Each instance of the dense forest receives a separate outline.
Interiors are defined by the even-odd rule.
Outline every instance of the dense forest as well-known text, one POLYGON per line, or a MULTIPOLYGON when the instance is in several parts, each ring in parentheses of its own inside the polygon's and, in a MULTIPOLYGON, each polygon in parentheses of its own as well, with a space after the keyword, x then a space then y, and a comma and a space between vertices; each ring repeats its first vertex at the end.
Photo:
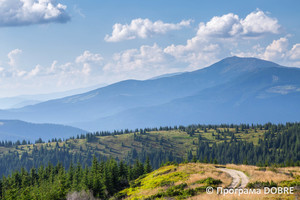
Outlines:
POLYGON ((7 200, 31 200, 35 199, 46 200, 50 199, 53 200, 66 199, 67 197, 71 199, 86 198, 97 198, 106 199, 112 196, 121 190, 129 186, 129 182, 144 174, 151 172, 152 169, 150 165, 149 159, 146 160, 145 165, 137 160, 134 165, 128 165, 123 162, 116 162, 113 158, 106 161, 99 161, 94 155, 91 166, 82 168, 80 163, 74 166, 71 161, 69 170, 65 170, 61 162, 54 166, 50 163, 45 167, 41 165, 38 169, 33 167, 29 172, 22 168, 20 172, 16 171, 11 176, 3 177, 0 181, 0 199, 7 200))
MULTIPOLYGON (((91 150, 87 151, 85 154, 79 153, 73 153, 68 150, 63 148, 57 147, 51 150, 47 150, 42 147, 39 149, 35 148, 30 155, 26 152, 21 155, 17 153, 10 153, 0 157, 0 175, 9 175, 14 171, 23 168, 29 171, 33 167, 38 168, 42 165, 44 166, 50 163, 53 165, 60 163, 64 168, 69 169, 72 163, 73 164, 81 163, 82 167, 86 166, 84 165, 90 166, 92 160, 94 155, 100 160, 107 161, 109 158, 91 150)), ((150 158, 151 166, 157 168, 163 163, 167 161, 175 161, 179 163, 183 161, 183 159, 178 157, 174 157, 172 152, 168 152, 160 150, 154 150, 150 152, 143 151, 138 153, 134 148, 125 158, 124 162, 132 164, 137 160, 139 160, 144 163, 148 157, 150 158)), ((117 158, 113 158, 118 162, 121 160, 117 158)))
MULTIPOLYGON (((292 124, 288 123, 286 126, 269 124, 265 125, 265 131, 263 139, 259 139, 258 145, 245 141, 237 141, 234 134, 232 132, 230 141, 223 140, 225 141, 219 144, 213 143, 211 147, 199 138, 199 141, 197 150, 196 159, 205 162, 213 160, 222 164, 230 163, 239 164, 248 164, 262 166, 268 166, 274 164, 281 166, 300 166, 300 124, 292 124)), ((189 160, 193 158, 192 151, 189 154, 189 160)), ((237 126, 236 132, 239 131, 237 126)), ((219 133, 216 137, 220 137, 219 133)), ((241 127, 244 129, 248 127, 241 127)))
MULTIPOLYGON (((10 142, 6 141, 0 142, 0 147, 9 151, 0 155, 0 175, 5 175, 0 182, 0 195, 4 199, 16 199, 17 195, 21 199, 44 199, 43 195, 53 195, 53 199, 60 199, 73 191, 90 191, 94 196, 103 198, 111 196, 129 184, 130 180, 134 179, 153 168, 157 168, 166 162, 179 162, 197 161, 208 163, 221 163, 248 164, 262 166, 274 165, 283 166, 300 166, 300 123, 274 124, 269 123, 264 125, 198 125, 166 127, 147 129, 89 133, 64 140, 54 139, 47 143, 39 139, 33 145, 25 141, 10 142), (130 146, 130 151, 121 157, 107 156, 111 154, 103 154, 95 148, 86 145, 92 143, 100 143, 99 139, 112 135, 116 140, 120 136, 126 136, 130 134, 133 136, 133 140, 141 143, 143 147, 130 146), (152 141, 158 148, 144 148, 150 140, 150 135, 163 130, 163 134, 175 133, 192 139, 191 149, 178 149, 185 154, 180 155, 176 154, 176 149, 169 139, 157 138, 152 141), (261 133, 257 143, 241 138, 250 134, 250 131, 254 135, 261 133), (84 142, 86 148, 78 147, 80 151, 73 151, 77 141, 84 142), (18 150, 22 149, 29 145, 30 152, 24 151, 20 154, 18 150), (209 131, 211 139, 204 136, 209 131), (108 184, 117 184, 112 187, 108 184)), ((115 149, 105 146, 109 149, 108 153, 114 153, 115 149)), ((119 145, 126 146, 126 139, 119 145)))

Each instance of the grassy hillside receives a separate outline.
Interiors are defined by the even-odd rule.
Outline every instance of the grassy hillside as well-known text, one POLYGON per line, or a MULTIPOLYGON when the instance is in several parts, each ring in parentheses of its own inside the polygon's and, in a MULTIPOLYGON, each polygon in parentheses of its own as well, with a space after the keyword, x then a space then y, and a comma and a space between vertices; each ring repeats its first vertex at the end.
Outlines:
POLYGON ((300 185, 300 167, 278 168, 260 168, 255 166, 237 165, 216 166, 212 164, 188 163, 189 164, 172 165, 161 167, 161 168, 139 178, 131 183, 130 187, 120 192, 118 196, 129 200, 142 199, 148 200, 153 199, 195 199, 199 200, 216 199, 294 199, 299 193, 292 195, 285 195, 259 194, 251 195, 245 194, 240 196, 236 195, 217 195, 216 191, 212 194, 206 194, 206 187, 211 186, 215 188, 220 187, 226 188, 231 185, 232 178, 226 173, 220 170, 220 167, 239 170, 243 171, 249 178, 249 182, 246 188, 251 188, 255 184, 255 188, 259 188, 266 184, 270 183, 277 187, 282 187, 300 185))
POLYGON ((46 143, 39 140, 34 144, 27 144, 26 141, 12 143, 0 141, 0 175, 8 175, 14 170, 19 170, 23 167, 28 170, 34 167, 38 168, 41 165, 47 165, 49 162, 55 165, 60 161, 67 170, 70 166, 70 163, 81 163, 83 166, 91 162, 93 155, 100 159, 106 160, 111 157, 116 158, 117 161, 122 160, 128 163, 133 163, 137 160, 145 162, 148 156, 153 168, 157 169, 163 163, 170 161, 174 161, 178 163, 185 161, 200 161, 204 163, 218 163, 225 164, 229 163, 240 164, 249 164, 261 166, 267 166, 275 164, 281 166, 300 166, 300 123, 288 123, 285 125, 275 125, 270 123, 263 125, 220 125, 216 126, 208 125, 193 125, 185 127, 165 127, 149 129, 117 131, 111 133, 107 132, 97 132, 92 134, 80 135, 63 141, 59 139, 54 139, 46 143))
POLYGON ((225 141, 230 142, 233 133, 237 141, 243 141, 252 142, 257 145, 259 139, 263 139, 263 135, 266 130, 264 128, 258 129, 251 128, 243 130, 236 131, 236 128, 208 128, 204 130, 200 129, 196 129, 193 134, 188 134, 189 130, 173 130, 163 131, 165 130, 157 131, 146 131, 146 133, 140 134, 140 131, 118 135, 96 136, 91 139, 69 139, 65 141, 42 143, 23 145, 19 145, 11 147, 6 147, 0 146, 0 157, 8 153, 17 152, 21 155, 22 153, 26 152, 30 155, 34 148, 40 149, 42 147, 49 150, 54 149, 57 145, 61 148, 64 148, 72 153, 78 153, 85 154, 87 149, 105 156, 111 156, 120 158, 124 158, 132 149, 136 149, 138 152, 143 149, 147 151, 154 150, 152 149, 161 150, 172 151, 176 156, 185 158, 188 151, 192 150, 195 153, 200 135, 200 139, 211 144, 215 142, 217 143, 221 143, 225 141))
MULTIPOLYGON (((239 187, 260 188, 266 186, 299 186, 300 168, 300 123, 288 123, 284 125, 269 124, 252 126, 246 125, 193 125, 186 127, 166 127, 131 131, 99 132, 92 134, 80 135, 66 140, 54 139, 46 143, 39 140, 34 144, 28 144, 24 141, 13 143, 0 141, 0 176, 5 175, 10 181, 12 187, 4 190, 13 195, 14 183, 23 174, 32 174, 36 173, 43 179, 43 173, 50 169, 57 175, 57 182, 63 181, 67 175, 70 185, 59 195, 63 196, 73 192, 89 191, 98 188, 100 192, 92 193, 98 197, 104 196, 108 198, 117 195, 116 198, 139 199, 216 199, 220 197, 215 194, 209 195, 205 194, 207 186, 218 187, 239 187), (73 179, 74 165, 78 170, 81 180, 73 179), (111 177, 116 177, 120 176, 113 187, 109 185, 111 177), (87 169, 89 165, 95 176, 90 176, 87 169), (174 164, 160 168, 161 164, 170 162, 174 164), (86 182, 82 177, 89 177, 91 182, 86 182), (238 165, 243 163, 259 166, 238 165), (107 165, 107 171, 103 166, 105 161, 107 165), (147 174, 152 169, 159 170, 147 174), (111 189, 108 195, 104 191, 111 189), (56 173, 59 166, 61 173, 56 173), (235 163, 228 165, 219 164, 235 163), (239 179, 240 173, 243 178, 239 179), (123 168, 125 162, 127 167, 123 168), (12 172, 16 170, 21 172, 12 172), (122 182, 123 186, 119 187, 122 182)), ((33 185, 38 193, 41 188, 37 185, 33 185)), ((47 181, 53 183, 52 179, 46 176, 47 181)), ((273 195, 269 195, 265 198, 274 199, 273 195)), ((250 196, 253 200, 259 196, 250 196)), ((230 195, 224 198, 232 199, 230 195)), ((283 198, 290 198, 286 194, 283 198)), ((53 186, 53 192, 57 191, 53 186)))

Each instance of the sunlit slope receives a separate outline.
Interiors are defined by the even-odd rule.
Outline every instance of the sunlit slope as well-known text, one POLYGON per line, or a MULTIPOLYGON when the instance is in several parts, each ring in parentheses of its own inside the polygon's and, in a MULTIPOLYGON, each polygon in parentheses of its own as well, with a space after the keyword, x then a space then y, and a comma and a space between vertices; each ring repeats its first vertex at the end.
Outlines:
MULTIPOLYGON (((130 200, 137 199, 143 199, 147 200, 154 199, 231 199, 272 199, 276 198, 285 199, 291 199, 295 198, 295 195, 249 195, 245 194, 240 196, 238 195, 229 195, 223 196, 222 194, 216 195, 216 187, 228 188, 231 184, 232 178, 229 174, 222 171, 220 169, 225 168, 240 171, 248 176, 249 182, 245 188, 246 189, 254 188, 258 189, 271 184, 275 187, 294 187, 300 184, 300 167, 280 168, 261 168, 253 166, 241 165, 228 165, 224 166, 199 163, 187 163, 189 164, 171 165, 165 166, 139 178, 131 183, 130 187, 122 191, 118 195, 118 197, 130 200), (206 194, 206 188, 209 186, 214 188, 214 194, 206 194)), ((300 192, 295 189, 295 193, 300 192)))
MULTIPOLYGON (((149 152, 154 150, 158 150, 172 152, 176 156, 185 159, 187 153, 191 150, 195 153, 199 139, 200 138, 202 142, 214 143, 212 142, 221 143, 226 140, 228 142, 232 140, 232 136, 231 132, 236 132, 236 128, 208 128, 206 129, 198 129, 192 134, 188 134, 188 131, 178 130, 165 130, 149 131, 141 134, 140 131, 118 135, 96 136, 91 139, 84 139, 76 138, 65 141, 61 141, 55 142, 24 145, 20 145, 16 147, 0 147, 0 156, 9 153, 18 152, 20 155, 24 152, 31 154, 35 146, 39 149, 42 147, 49 150, 53 149, 57 146, 72 153, 77 153, 86 154, 88 149, 105 156, 110 156, 117 157, 121 159, 127 156, 134 149, 138 152, 144 150, 149 152), (230 132, 223 132, 228 131, 230 132)), ((263 139, 264 129, 250 129, 241 131, 235 134, 236 141, 245 141, 252 142, 257 145, 259 139, 263 139)))

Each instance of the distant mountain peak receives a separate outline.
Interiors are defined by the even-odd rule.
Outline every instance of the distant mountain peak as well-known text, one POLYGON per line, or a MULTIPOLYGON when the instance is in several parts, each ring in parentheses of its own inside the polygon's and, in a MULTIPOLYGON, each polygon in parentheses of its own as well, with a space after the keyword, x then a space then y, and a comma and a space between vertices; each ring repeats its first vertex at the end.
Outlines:
POLYGON ((221 73, 225 73, 244 72, 253 71, 264 68, 277 67, 281 67, 281 66, 273 62, 268 61, 253 57, 243 57, 231 56, 233 57, 229 57, 225 58, 218 62, 208 67, 221 73))
POLYGON ((276 122, 296 121, 300 119, 297 111, 300 110, 300 69, 284 67, 274 63, 256 58, 249 58, 233 56, 224 59, 208 67, 194 71, 150 80, 126 80, 85 93, 49 101, 19 109, 0 111, 0 118, 7 119, 17 119, 39 123, 51 123, 72 125, 90 131, 123 129, 128 128, 139 128, 159 126, 198 123, 238 123, 247 122, 252 123, 269 121, 276 122))
POLYGON ((248 63, 253 65, 257 65, 258 64, 263 67, 277 67, 281 66, 273 62, 269 61, 254 57, 245 57, 231 56, 233 57, 228 57, 223 59, 220 61, 218 62, 227 62, 228 64, 237 63, 248 63))

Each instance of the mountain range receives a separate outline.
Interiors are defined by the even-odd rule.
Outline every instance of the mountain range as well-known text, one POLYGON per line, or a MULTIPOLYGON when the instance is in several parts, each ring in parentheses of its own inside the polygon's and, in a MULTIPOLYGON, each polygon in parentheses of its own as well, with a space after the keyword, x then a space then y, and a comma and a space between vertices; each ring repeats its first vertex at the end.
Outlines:
MULTIPOLYGON (((29 105, 33 105, 39 103, 50 100, 55 99, 61 98, 77 94, 86 92, 100 87, 99 85, 95 85, 90 87, 84 88, 80 88, 66 91, 62 92, 49 93, 47 92, 43 94, 25 95, 16 96, 8 97, 4 97, 0 98, 0 109, 8 109, 21 108, 29 105)), ((107 84, 105 84, 100 85, 103 86, 107 84)))
POLYGON ((51 140, 51 139, 55 138, 59 138, 63 139, 64 138, 68 138, 76 135, 85 134, 87 131, 81 129, 68 126, 64 125, 51 124, 47 123, 39 124, 34 123, 30 123, 18 120, 0 120, 0 141, 14 141, 18 140, 23 141, 21 140, 29 141, 33 142, 41 138, 45 141, 51 140))
POLYGON ((162 76, 147 80, 129 80, 123 81, 80 94, 52 100, 16 109, 0 110, 0 119, 15 119, 38 123, 52 123, 70 125, 89 131, 152 127, 162 126, 183 125, 194 123, 210 124, 231 123, 263 123, 267 122, 280 123, 300 121, 300 69, 281 66, 275 63, 255 58, 228 57, 208 67, 194 71, 162 76))

